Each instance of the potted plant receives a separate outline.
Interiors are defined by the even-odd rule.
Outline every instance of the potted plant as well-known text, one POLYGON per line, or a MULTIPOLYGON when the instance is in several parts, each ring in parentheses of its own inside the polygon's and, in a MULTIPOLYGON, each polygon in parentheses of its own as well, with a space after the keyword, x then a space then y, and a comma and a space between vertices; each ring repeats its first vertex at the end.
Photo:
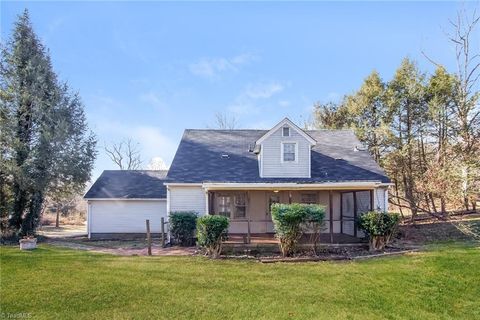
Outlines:
POLYGON ((20 248, 20 250, 31 250, 36 249, 37 245, 37 238, 36 238, 32 236, 25 236, 25 237, 19 240, 20 248))

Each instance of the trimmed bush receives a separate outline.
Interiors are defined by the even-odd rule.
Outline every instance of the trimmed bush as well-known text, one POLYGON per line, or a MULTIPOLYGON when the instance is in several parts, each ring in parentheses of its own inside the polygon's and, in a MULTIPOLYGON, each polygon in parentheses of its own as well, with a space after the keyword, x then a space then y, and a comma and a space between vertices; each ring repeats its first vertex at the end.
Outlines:
POLYGON ((198 218, 197 223, 197 232, 198 244, 206 249, 206 254, 210 256, 215 259, 219 257, 221 252, 222 246, 222 240, 225 238, 228 231, 229 223, 229 219, 224 216, 212 215, 209 215, 198 218))
POLYGON ((307 215, 306 220, 308 227, 310 235, 310 242, 312 245, 313 254, 317 255, 317 249, 320 238, 321 229, 322 229, 324 225, 325 211, 325 206, 315 205, 304 205, 307 210, 307 215))
POLYGON ((369 239, 369 245, 370 251, 383 250, 390 240, 395 231, 400 219, 398 214, 394 213, 383 212, 375 211, 371 211, 365 213, 360 216, 358 220, 358 224, 359 228, 363 230, 368 235, 369 239))
MULTIPOLYGON (((309 224, 319 232, 319 228, 322 226, 325 211, 322 206, 293 203, 294 204, 273 204, 271 208, 272 219, 274 224, 276 235, 280 242, 280 246, 283 256, 288 256, 294 253, 299 240, 304 232, 305 228, 309 224)), ((318 242, 318 236, 313 240, 318 242)))
POLYGON ((195 242, 194 238, 197 218, 197 214, 195 212, 187 211, 180 211, 176 212, 171 212, 169 216, 169 220, 170 232, 173 242, 182 246, 194 246, 195 242))

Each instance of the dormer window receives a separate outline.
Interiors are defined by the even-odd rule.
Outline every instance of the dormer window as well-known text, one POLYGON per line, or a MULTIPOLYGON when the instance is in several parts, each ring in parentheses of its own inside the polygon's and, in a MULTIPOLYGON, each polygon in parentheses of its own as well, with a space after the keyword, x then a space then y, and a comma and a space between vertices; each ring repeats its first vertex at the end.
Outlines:
POLYGON ((290 120, 285 118, 255 141, 255 145, 258 146, 258 160, 259 176, 262 178, 311 178, 311 165, 312 147, 316 145, 316 140, 290 120))
POLYGON ((296 143, 284 142, 286 143, 282 143, 282 161, 285 162, 295 162, 297 158, 296 154, 297 152, 297 145, 296 143))

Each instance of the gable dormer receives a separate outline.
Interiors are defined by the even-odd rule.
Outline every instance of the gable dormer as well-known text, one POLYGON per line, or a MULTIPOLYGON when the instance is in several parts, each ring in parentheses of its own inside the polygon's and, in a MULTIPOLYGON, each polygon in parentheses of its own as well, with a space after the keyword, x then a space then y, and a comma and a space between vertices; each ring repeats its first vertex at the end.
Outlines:
POLYGON ((265 178, 307 178, 311 177, 311 149, 317 142, 300 128, 287 118, 285 118, 255 142, 260 149, 259 158, 258 156, 260 177, 265 178))

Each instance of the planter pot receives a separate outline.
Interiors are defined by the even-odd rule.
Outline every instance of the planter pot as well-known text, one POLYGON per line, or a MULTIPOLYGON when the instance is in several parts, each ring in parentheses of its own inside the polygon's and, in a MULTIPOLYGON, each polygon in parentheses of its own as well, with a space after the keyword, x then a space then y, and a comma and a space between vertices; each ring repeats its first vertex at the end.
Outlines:
POLYGON ((35 238, 31 238, 33 239, 23 239, 19 240, 20 245, 20 249, 23 250, 32 250, 36 248, 37 246, 37 239, 35 238))

